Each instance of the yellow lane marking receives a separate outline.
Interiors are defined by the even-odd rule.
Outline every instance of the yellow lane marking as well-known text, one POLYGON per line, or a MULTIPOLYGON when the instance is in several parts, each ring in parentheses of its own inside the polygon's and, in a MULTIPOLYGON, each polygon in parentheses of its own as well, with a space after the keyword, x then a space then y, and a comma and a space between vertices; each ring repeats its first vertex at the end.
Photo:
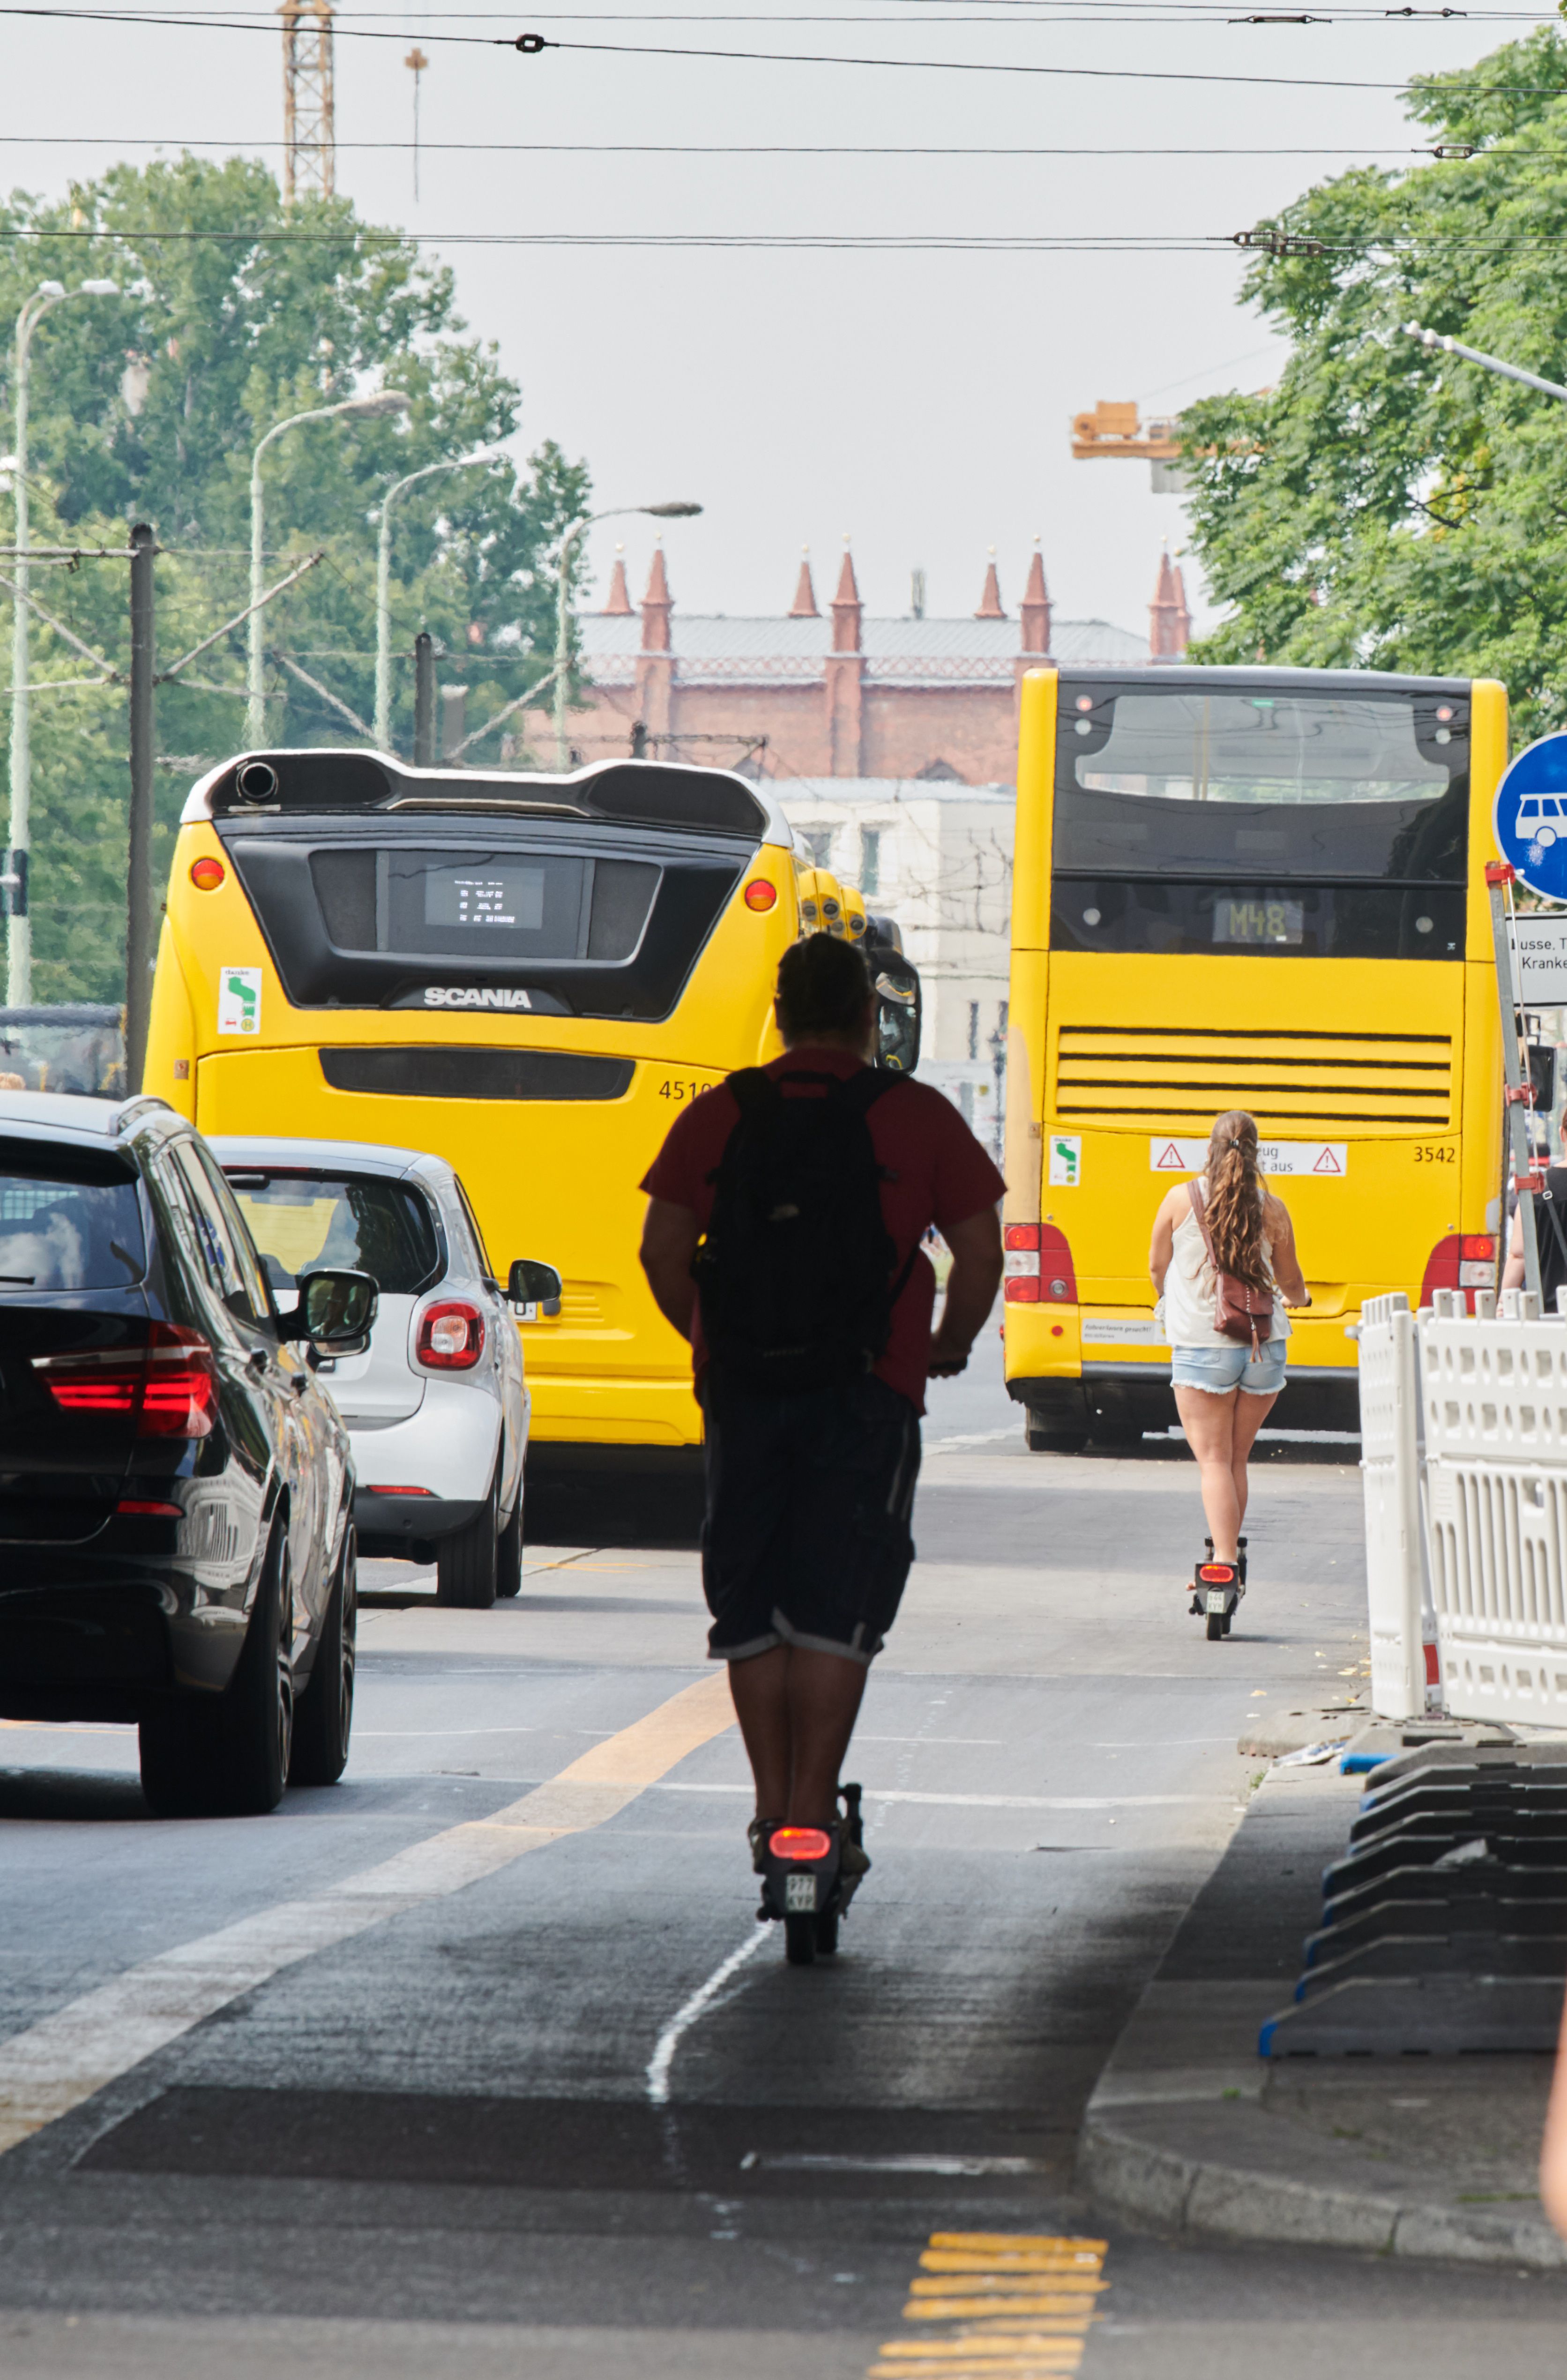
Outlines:
POLYGON ((444 1897, 569 1834, 601 1826, 686 1756, 734 1723, 726 1674, 720 1670, 675 1694, 654 1712, 588 1752, 558 1775, 485 1820, 456 1825, 307 1900, 274 1905, 138 1965, 0 2044, 0 2155, 60 2118, 159 2050, 285 1968, 433 1899, 444 1897))
POLYGON ((920 2255, 921 2273, 912 2279, 905 2320, 930 2326, 923 2335, 882 2341, 867 2380, 1054 2380, 1077 2371, 1090 2325, 1099 2319, 1092 2301, 1109 2285, 1100 2277, 1107 2243, 1071 2236, 937 2232, 920 2255))

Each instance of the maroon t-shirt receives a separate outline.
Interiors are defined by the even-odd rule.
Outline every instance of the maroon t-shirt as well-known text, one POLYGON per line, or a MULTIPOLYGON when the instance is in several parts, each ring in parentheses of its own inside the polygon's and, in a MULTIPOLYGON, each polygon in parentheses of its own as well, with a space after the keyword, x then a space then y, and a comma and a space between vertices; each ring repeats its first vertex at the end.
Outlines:
MULTIPOLYGON (((897 1249, 895 1271, 901 1269, 932 1223, 945 1234, 1002 1198, 1004 1180, 954 1104, 918 1080, 904 1079, 892 1087, 873 1104, 867 1118, 874 1152, 885 1173, 880 1189, 883 1219, 897 1249)), ((640 1187, 652 1197, 690 1209, 705 1232, 715 1198, 711 1181, 740 1113, 737 1102, 725 1084, 703 1095, 679 1115, 640 1187)), ((893 1308, 888 1347, 874 1367, 877 1375, 923 1411, 935 1288, 934 1269, 920 1249, 893 1308)), ((800 1070, 848 1079, 862 1070, 860 1062, 841 1049, 801 1046, 771 1062, 766 1071, 776 1078, 800 1070)), ((698 1304, 693 1325, 693 1357, 698 1385, 708 1361, 698 1304)), ((784 1084, 784 1097, 824 1095, 816 1086, 784 1084)))

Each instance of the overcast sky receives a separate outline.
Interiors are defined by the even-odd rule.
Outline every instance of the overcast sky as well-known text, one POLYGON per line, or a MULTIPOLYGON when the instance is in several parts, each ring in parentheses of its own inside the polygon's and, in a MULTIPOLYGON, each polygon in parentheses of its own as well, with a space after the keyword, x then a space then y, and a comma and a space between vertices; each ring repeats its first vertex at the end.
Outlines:
MULTIPOLYGON (((1113 0, 838 0, 721 15, 722 0, 690 0, 683 21, 636 0, 602 0, 616 15, 342 14, 338 25, 395 30, 397 40, 337 42, 338 186, 366 214, 427 238, 455 267, 464 314, 523 385, 523 447, 550 435, 591 465, 597 507, 691 496, 707 510, 665 536, 676 607, 740 614, 785 612, 807 542, 825 604, 849 533, 863 598, 872 613, 905 613, 913 568, 925 569, 930 615, 972 613, 992 545, 1010 612, 1039 534, 1058 617, 1101 617, 1143 635, 1161 540, 1183 541, 1180 502, 1151 493, 1147 464, 1073 461, 1069 419, 1101 398, 1136 398, 1161 410, 1216 389, 1266 385, 1282 351, 1236 298, 1244 259, 1223 241, 1326 174, 1418 149, 1395 90, 1309 89, 1304 78, 1394 86, 1411 72, 1467 64, 1548 15, 1386 23, 1375 7, 1354 20, 1261 27, 1113 0), (1218 237, 1210 251, 1002 255, 456 245, 451 235, 714 235, 1218 237), (441 33, 508 34, 530 28, 569 41, 1092 67, 1084 78, 922 71, 445 45, 441 33), (778 146, 1132 150, 1132 155, 768 155, 778 146), (550 152, 530 143, 740 143, 738 155, 550 152), (401 61, 416 38, 425 45, 419 201, 408 142, 414 79, 401 61), (1124 78, 1132 67, 1173 78, 1209 73, 1295 78, 1288 88, 1124 78)), ((282 67, 275 16, 258 30, 224 31, 9 19, 0 110, 7 186, 55 191, 149 141, 280 157, 282 67)), ((599 597, 622 536, 635 599, 646 577, 655 524, 637 518, 592 532, 599 597)))

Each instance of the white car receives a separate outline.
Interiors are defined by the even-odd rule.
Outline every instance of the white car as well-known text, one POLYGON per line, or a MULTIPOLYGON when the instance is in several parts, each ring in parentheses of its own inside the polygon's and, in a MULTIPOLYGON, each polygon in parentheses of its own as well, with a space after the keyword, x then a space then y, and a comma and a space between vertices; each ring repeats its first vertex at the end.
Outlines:
POLYGON ((439 1602, 482 1609, 520 1587, 525 1461, 530 1412, 516 1314, 535 1305, 556 1311, 562 1282, 553 1268, 521 1258, 510 1266, 505 1289, 494 1276, 472 1208, 452 1166, 436 1156, 363 1143, 220 1136, 208 1139, 243 1212, 274 1291, 292 1295, 301 1276, 324 1266, 368 1271, 381 1290, 377 1319, 365 1353, 322 1361, 318 1369, 351 1436, 357 1483, 353 1510, 361 1554, 436 1563, 439 1602))

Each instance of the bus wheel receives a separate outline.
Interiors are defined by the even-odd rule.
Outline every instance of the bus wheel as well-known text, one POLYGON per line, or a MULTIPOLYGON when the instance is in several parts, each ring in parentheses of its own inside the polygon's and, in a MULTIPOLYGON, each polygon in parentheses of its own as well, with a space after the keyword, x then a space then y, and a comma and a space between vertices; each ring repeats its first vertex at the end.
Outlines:
POLYGON ((1087 1433, 1051 1431, 1031 1411, 1026 1409, 1025 1419, 1026 1442, 1029 1451, 1046 1453, 1075 1454, 1082 1451, 1087 1441, 1087 1433))
POLYGON ((482 1609, 492 1608, 497 1596, 499 1464, 488 1497, 471 1522, 437 1542, 437 1603, 443 1606, 482 1609))

